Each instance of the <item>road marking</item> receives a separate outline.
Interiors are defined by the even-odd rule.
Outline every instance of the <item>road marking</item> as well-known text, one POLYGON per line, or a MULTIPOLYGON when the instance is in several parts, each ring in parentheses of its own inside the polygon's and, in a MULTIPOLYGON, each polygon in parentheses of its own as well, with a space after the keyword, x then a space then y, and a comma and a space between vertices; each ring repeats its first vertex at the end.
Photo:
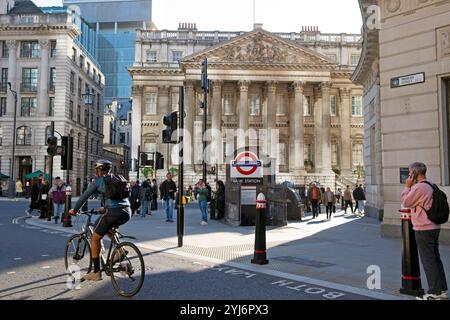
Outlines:
POLYGON ((6 274, 10 274, 11 275, 17 273, 15 272, 9 272, 6 274))
POLYGON ((15 261, 22 260, 22 258, 14 258, 15 261))
POLYGON ((42 269, 49 269, 52 267, 50 266, 43 266, 42 269))
POLYGON ((40 256, 44 257, 48 257, 50 255, 46 254, 44 254, 40 256))

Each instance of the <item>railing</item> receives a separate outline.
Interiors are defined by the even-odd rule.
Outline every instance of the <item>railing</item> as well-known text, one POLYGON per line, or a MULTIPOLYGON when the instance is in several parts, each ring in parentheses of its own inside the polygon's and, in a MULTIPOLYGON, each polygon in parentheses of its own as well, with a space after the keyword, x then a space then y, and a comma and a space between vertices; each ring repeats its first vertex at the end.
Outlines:
POLYGON ((21 92, 26 93, 33 93, 37 92, 37 84, 27 83, 21 83, 21 84, 20 88, 21 92))
POLYGON ((42 24, 72 24, 70 17, 66 12, 62 14, 28 14, 6 15, 0 15, 0 24, 17 25, 42 24))

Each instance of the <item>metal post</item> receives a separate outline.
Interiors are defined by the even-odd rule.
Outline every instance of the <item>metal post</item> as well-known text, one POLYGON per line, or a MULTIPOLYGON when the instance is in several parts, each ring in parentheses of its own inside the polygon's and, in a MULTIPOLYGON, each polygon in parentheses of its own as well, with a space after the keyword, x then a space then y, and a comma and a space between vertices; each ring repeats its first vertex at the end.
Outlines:
POLYGON ((89 107, 86 103, 87 113, 87 117, 86 122, 87 120, 86 127, 86 146, 85 170, 85 177, 89 183, 88 175, 89 169, 89 136, 90 130, 89 129, 90 112, 89 107))
POLYGON ((70 149, 66 151, 67 153, 66 169, 67 167, 66 174, 66 184, 69 185, 70 185, 70 172, 69 168, 70 162, 70 158, 72 155, 71 151, 69 154, 69 150, 73 149, 72 148, 71 143, 71 136, 69 132, 68 137, 68 149, 70 149))
POLYGON ((11 168, 9 187, 10 198, 15 198, 15 178, 14 180, 15 172, 15 156, 16 138, 17 134, 16 130, 17 122, 17 92, 13 90, 12 90, 10 81, 8 83, 9 89, 13 95, 14 97, 14 110, 13 131, 13 135, 12 133, 13 138, 11 168))
POLYGON ((184 211, 183 198, 184 182, 183 178, 184 174, 184 162, 183 158, 184 132, 184 87, 180 87, 179 104, 179 155, 180 159, 179 163, 178 182, 178 204, 179 202, 177 213, 177 229, 178 243, 178 247, 183 247, 184 223, 184 211))
POLYGON ((151 153, 153 154, 153 171, 152 178, 155 179, 156 179, 157 174, 156 173, 157 168, 156 163, 156 152, 151 153))
POLYGON ((256 206, 257 212, 256 217, 255 240, 255 246, 254 257, 251 261, 252 264, 264 265, 268 263, 266 251, 266 206, 267 202, 264 194, 260 193, 257 198, 257 202, 256 206))
POLYGON ((204 90, 204 94, 203 123, 202 135, 203 145, 203 155, 202 159, 203 171, 203 179, 206 185, 207 181, 207 174, 206 157, 206 153, 207 143, 206 139, 205 134, 207 130, 207 120, 208 100, 208 90, 206 87, 204 90))
MULTIPOLYGON (((49 161, 49 183, 50 191, 53 186, 53 159, 54 157, 51 153, 49 161)), ((52 198, 48 197, 48 212, 49 210, 48 217, 48 221, 50 221, 53 213, 53 203, 52 198)), ((55 134, 55 122, 53 121, 51 121, 51 136, 53 137, 55 134)), ((45 171, 44 173, 44 179, 45 177, 45 171)))
POLYGON ((413 296, 419 296, 423 295, 424 291, 421 284, 420 269, 418 251, 413 228, 409 209, 403 209, 398 211, 402 213, 401 219, 403 244, 402 257, 402 286, 400 290, 400 293, 413 296))
POLYGON ((140 149, 140 144, 138 147, 138 157, 136 167, 137 165, 137 180, 139 181, 140 165, 141 154, 140 149))

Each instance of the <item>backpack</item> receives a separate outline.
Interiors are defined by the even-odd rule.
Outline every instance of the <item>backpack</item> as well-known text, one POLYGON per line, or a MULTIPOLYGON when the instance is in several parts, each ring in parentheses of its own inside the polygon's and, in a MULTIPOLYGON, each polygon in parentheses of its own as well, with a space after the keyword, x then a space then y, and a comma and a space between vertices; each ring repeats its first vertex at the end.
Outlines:
POLYGON ((110 173, 104 177, 105 185, 105 197, 108 199, 117 200, 121 200, 129 198, 130 192, 130 186, 127 180, 123 176, 118 174, 110 173))
POLYGON ((212 198, 212 190, 210 186, 208 184, 206 187, 208 191, 207 196, 207 202, 210 202, 212 198))
POLYGON ((433 199, 431 208, 428 210, 426 210, 422 207, 426 212, 429 220, 437 224, 443 224, 447 222, 449 218, 449 207, 446 194, 437 187, 438 186, 427 181, 422 181, 422 183, 426 183, 433 188, 433 199))

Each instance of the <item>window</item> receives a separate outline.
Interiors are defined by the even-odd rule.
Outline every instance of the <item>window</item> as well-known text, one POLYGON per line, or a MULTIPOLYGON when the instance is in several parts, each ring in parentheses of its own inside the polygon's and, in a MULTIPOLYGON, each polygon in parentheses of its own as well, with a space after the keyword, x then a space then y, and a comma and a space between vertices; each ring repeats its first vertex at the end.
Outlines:
POLYGON ((338 144, 336 143, 332 143, 331 148, 331 153, 332 157, 331 160, 332 166, 337 166, 338 164, 338 144))
POLYGON ((101 84, 102 82, 102 77, 99 73, 98 78, 98 84, 101 84))
POLYGON ((1 97, 0 100, 0 117, 3 117, 1 116, 6 115, 7 98, 5 97, 1 97))
POLYGON ((314 159, 313 154, 313 146, 310 142, 309 144, 306 144, 304 150, 304 159, 305 161, 309 161, 313 162, 314 159))
POLYGON ((92 114, 92 116, 90 118, 90 129, 92 129, 93 131, 94 127, 94 123, 93 125, 94 121, 94 114, 92 114))
POLYGON ((125 144, 125 133, 123 132, 120 133, 119 142, 121 144, 125 144))
POLYGON ((251 94, 250 97, 250 115, 253 116, 259 116, 260 114, 260 98, 258 94, 251 94))
POLYGON ((77 107, 77 123, 81 124, 81 107, 79 104, 77 107))
POLYGON ((26 126, 22 126, 17 129, 16 144, 17 145, 31 145, 32 132, 31 128, 30 128, 26 126))
POLYGON ((8 73, 8 68, 2 68, 1 71, 0 85, 1 85, 0 91, 5 92, 7 91, 8 73))
POLYGON ((76 48, 73 47, 72 50, 72 61, 75 62, 76 62, 77 51, 76 48))
POLYGON ((90 74, 91 66, 89 62, 87 62, 86 65, 86 71, 89 76, 90 74))
POLYGON ((280 166, 286 165, 286 160, 287 156, 286 149, 286 144, 284 143, 278 143, 278 155, 277 160, 280 166))
POLYGON ((21 98, 21 116, 24 117, 30 117, 32 108, 36 108, 37 106, 37 99, 35 98, 21 98))
POLYGON ((99 128, 100 130, 100 117, 97 117, 96 126, 96 131, 99 132, 100 132, 99 128))
POLYGON ((84 124, 87 128, 88 124, 88 120, 89 122, 88 116, 89 118, 88 111, 86 110, 84 110, 84 124))
POLYGON ((78 78, 78 88, 77 86, 78 96, 80 98, 82 98, 82 79, 80 78, 78 78))
POLYGON ((156 143, 152 142, 145 142, 144 145, 144 152, 150 153, 155 152, 156 152, 156 143))
POLYGON ((364 161, 363 160, 363 147, 364 147, 362 143, 354 143, 352 147, 352 151, 353 167, 356 168, 360 165, 363 165, 364 161))
POLYGON ((329 60, 333 62, 337 62, 337 58, 336 54, 328 54, 326 55, 329 60))
POLYGON ((148 50, 146 53, 146 61, 149 62, 157 62, 157 53, 156 51, 148 50))
POLYGON ((95 81, 97 74, 97 70, 95 69, 93 69, 93 78, 95 81))
POLYGON ((353 96, 352 99, 352 116, 362 116, 362 97, 360 96, 353 96))
POLYGON ((127 124, 127 120, 122 119, 120 122, 121 124, 121 126, 126 126, 127 124))
POLYGON ((50 56, 53 57, 57 56, 56 55, 56 40, 51 40, 50 44, 51 46, 50 56))
POLYGON ((171 107, 172 111, 178 111, 179 107, 179 93, 177 92, 173 92, 171 95, 171 107))
POLYGON ((94 143, 94 139, 92 137, 90 143, 91 143, 90 148, 90 153, 93 154, 94 143))
POLYGON ((53 97, 49 97, 49 101, 48 116, 54 116, 54 108, 55 98, 53 97))
POLYGON ((331 96, 330 97, 330 112, 331 116, 337 116, 337 96, 333 95, 331 96))
POLYGON ((101 101, 101 95, 99 94, 97 94, 97 111, 98 113, 102 112, 100 111, 101 101))
POLYGON ((36 68, 23 68, 22 71, 22 90, 29 92, 37 92, 38 76, 38 69, 36 68))
POLYGON ((1 52, 0 53, 2 58, 7 58, 9 56, 9 52, 8 47, 6 41, 0 41, 0 45, 1 49, 0 47, 1 52))
POLYGON ((360 55, 354 54, 352 54, 351 57, 351 65, 358 65, 360 57, 360 55))
POLYGON ((74 72, 71 72, 70 75, 70 90, 71 94, 74 94, 75 90, 75 76, 74 72))
POLYGON ((100 143, 101 142, 97 140, 96 145, 96 152, 97 156, 99 153, 100 147, 99 149, 100 143))
POLYGON ((234 105, 235 101, 234 98, 234 94, 225 94, 224 97, 224 114, 227 115, 232 115, 236 112, 234 111, 235 109, 234 105))
POLYGON ((78 149, 79 151, 80 147, 80 144, 82 137, 81 133, 78 133, 77 150, 78 149))
POLYGON ((183 51, 172 51, 172 62, 178 62, 182 59, 183 55, 183 51))
POLYGON ((151 93, 145 97, 145 113, 148 115, 156 115, 157 110, 157 94, 155 93, 151 93))
POLYGON ((287 115, 286 114, 287 96, 283 95, 278 95, 277 98, 277 107, 276 114, 280 116, 285 115, 287 115))
POLYGON ((312 115, 311 102, 311 97, 309 96, 305 96, 304 99, 304 116, 310 116, 312 115))
POLYGON ((69 119, 72 120, 74 119, 74 105, 73 101, 70 101, 69 104, 69 119))
POLYGON ((79 57, 79 65, 82 70, 84 67, 84 57, 85 56, 81 55, 79 57))
POLYGON ((37 41, 24 41, 22 42, 21 43, 21 52, 20 56, 23 58, 38 58, 39 56, 39 42, 37 41))
POLYGON ((56 69, 57 68, 54 67, 50 68, 50 90, 53 91, 55 90, 56 78, 56 69))
POLYGON ((0 146, 2 146, 3 133, 3 129, 1 126, 0 128, 0 146))

